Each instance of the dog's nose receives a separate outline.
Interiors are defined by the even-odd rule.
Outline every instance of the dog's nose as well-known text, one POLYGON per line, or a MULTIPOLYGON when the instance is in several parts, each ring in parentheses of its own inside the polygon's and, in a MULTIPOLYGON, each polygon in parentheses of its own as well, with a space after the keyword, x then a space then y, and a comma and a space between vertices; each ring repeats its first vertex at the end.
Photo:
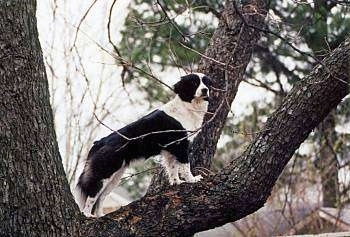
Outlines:
POLYGON ((208 91, 208 89, 207 88, 203 88, 201 91, 203 95, 207 95, 208 91))

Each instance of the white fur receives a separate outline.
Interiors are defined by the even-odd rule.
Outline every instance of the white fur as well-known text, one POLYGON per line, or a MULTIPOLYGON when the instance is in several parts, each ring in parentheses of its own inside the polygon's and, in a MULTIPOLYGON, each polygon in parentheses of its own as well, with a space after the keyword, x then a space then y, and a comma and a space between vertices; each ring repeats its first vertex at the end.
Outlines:
POLYGON ((190 169, 190 165, 189 163, 185 163, 183 164, 177 161, 175 157, 170 153, 164 150, 160 153, 163 157, 162 164, 164 167, 168 176, 169 181, 170 185, 179 184, 183 183, 184 181, 180 179, 179 174, 186 182, 193 183, 200 181, 203 177, 201 175, 193 176, 190 169))
POLYGON ((84 195, 82 191, 78 185, 75 185, 75 187, 72 193, 73 193, 74 198, 79 207, 80 210, 82 211, 84 209, 85 203, 87 198, 86 195, 84 195))
POLYGON ((172 154, 167 151, 163 150, 161 153, 162 157, 163 155, 162 163, 168 176, 170 185, 179 184, 183 182, 179 177, 179 168, 180 164, 175 158, 172 154))
POLYGON ((185 179, 186 182, 194 183, 199 181, 203 178, 202 177, 201 175, 193 176, 190 169, 190 163, 185 163, 187 164, 180 164, 179 171, 181 177, 185 179))
POLYGON ((204 116, 207 110, 208 102, 202 99, 194 98, 190 103, 182 101, 178 95, 172 100, 159 109, 163 111, 168 115, 176 119, 188 132, 189 136, 189 140, 192 141, 195 136, 194 132, 201 128, 203 121, 204 116))
POLYGON ((209 95, 209 91, 208 87, 204 84, 202 80, 203 76, 205 76, 204 74, 200 73, 192 73, 198 75, 200 79, 200 84, 197 89, 195 95, 195 97, 201 97, 202 93, 202 89, 208 89, 208 97, 209 95))

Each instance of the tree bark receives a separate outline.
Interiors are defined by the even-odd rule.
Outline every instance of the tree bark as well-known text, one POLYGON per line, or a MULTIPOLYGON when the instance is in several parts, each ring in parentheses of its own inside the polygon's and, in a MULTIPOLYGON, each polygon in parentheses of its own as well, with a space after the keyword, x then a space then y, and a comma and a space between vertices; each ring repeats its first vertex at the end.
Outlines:
POLYGON ((49 92, 43 59, 36 26, 36 1, 1 1, 0 8, 0 141, 0 236, 55 236, 68 235, 76 231, 77 226, 74 220, 79 216, 67 183, 62 165, 54 130, 53 118, 49 100, 49 92))
MULTIPOLYGON (((263 128, 241 156, 233 160, 231 164, 217 174, 209 176, 201 182, 194 184, 182 184, 169 189, 165 188, 159 193, 147 194, 142 198, 106 216, 105 218, 117 220, 115 226, 107 228, 107 232, 120 228, 129 235, 142 236, 186 236, 240 219, 262 207, 266 201, 277 179, 295 151, 310 133, 349 92, 350 58, 350 37, 340 47, 335 50, 324 61, 324 66, 319 65, 305 78, 294 87, 284 100, 281 105, 270 117, 263 128)), ((93 222, 86 226, 87 230, 93 231, 97 224, 93 222)), ((97 235, 102 233, 92 232, 97 235)))

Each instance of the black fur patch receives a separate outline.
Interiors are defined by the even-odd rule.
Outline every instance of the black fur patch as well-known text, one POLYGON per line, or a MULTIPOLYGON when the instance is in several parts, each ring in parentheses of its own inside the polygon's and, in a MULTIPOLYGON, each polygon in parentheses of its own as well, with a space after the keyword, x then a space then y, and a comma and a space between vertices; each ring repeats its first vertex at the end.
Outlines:
POLYGON ((174 85, 174 92, 179 95, 179 96, 183 101, 190 102, 194 99, 194 96, 197 89, 200 84, 200 79, 198 75, 194 74, 191 74, 181 77, 181 80, 174 85))
POLYGON ((205 85, 210 89, 211 89, 211 87, 213 84, 212 80, 207 76, 203 76, 202 80, 205 85))
MULTIPOLYGON (((160 154, 161 150, 165 150, 174 155, 179 162, 184 163, 188 163, 188 152, 189 142, 186 138, 187 134, 185 130, 179 122, 162 111, 156 110, 148 115, 122 128, 118 132, 129 138, 135 138, 152 132, 174 130, 178 131, 150 134, 135 140, 127 140, 115 132, 95 142, 89 153, 87 161, 83 172, 79 179, 78 185, 87 196, 94 197, 102 187, 102 180, 110 177, 115 172, 122 167, 124 161, 127 166, 133 160, 144 158, 146 159, 152 156, 160 154), (173 141, 178 141, 170 145, 173 141)), ((182 83, 189 83, 189 78, 182 83)))

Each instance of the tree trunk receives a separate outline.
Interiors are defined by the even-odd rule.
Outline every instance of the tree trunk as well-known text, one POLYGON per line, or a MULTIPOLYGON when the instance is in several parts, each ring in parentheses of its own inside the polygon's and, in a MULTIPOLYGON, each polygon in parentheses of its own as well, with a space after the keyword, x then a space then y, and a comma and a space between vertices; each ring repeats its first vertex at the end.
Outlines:
POLYGON ((199 134, 195 139, 191 148, 190 158, 193 167, 199 166, 201 167, 210 168, 216 149, 217 144, 225 124, 227 116, 231 108, 231 105, 236 95, 240 83, 243 79, 246 68, 250 60, 252 54, 252 50, 260 38, 260 31, 246 25, 241 18, 243 16, 247 24, 260 28, 264 28, 264 19, 267 13, 266 6, 266 1, 258 0, 250 0, 246 1, 242 1, 242 7, 237 6, 240 12, 236 12, 234 4, 239 1, 227 1, 225 10, 223 11, 220 23, 211 40, 211 42, 206 51, 206 57, 202 57, 199 66, 199 70, 210 76, 214 82, 214 87, 221 89, 213 92, 209 107, 209 111, 214 113, 213 118, 209 115, 204 119, 204 124, 206 124, 199 134), (221 65, 211 59, 225 63, 225 65, 221 65))
POLYGON ((1 1, 0 6, 0 130, 0 225, 0 236, 55 236, 68 235, 75 232, 77 226, 74 221, 78 215, 77 209, 72 198, 64 173, 54 130, 53 118, 49 100, 49 93, 44 64, 36 27, 36 6, 35 1, 21 1, 1 1))

